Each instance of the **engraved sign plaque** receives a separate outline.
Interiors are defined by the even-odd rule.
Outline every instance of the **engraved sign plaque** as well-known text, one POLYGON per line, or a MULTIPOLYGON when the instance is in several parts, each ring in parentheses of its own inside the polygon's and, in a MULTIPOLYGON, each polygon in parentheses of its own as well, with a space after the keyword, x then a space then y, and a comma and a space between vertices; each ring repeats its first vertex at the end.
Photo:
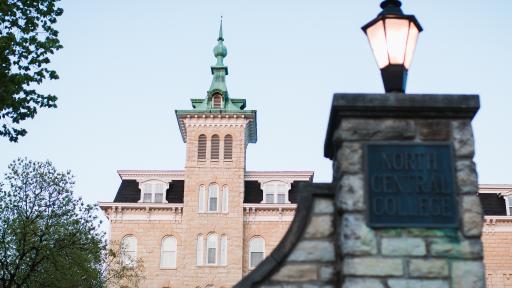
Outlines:
POLYGON ((372 143, 365 145, 365 173, 366 199, 368 211, 368 223, 370 227, 456 227, 458 223, 458 217, 456 201, 452 149, 451 144, 399 143, 372 143))

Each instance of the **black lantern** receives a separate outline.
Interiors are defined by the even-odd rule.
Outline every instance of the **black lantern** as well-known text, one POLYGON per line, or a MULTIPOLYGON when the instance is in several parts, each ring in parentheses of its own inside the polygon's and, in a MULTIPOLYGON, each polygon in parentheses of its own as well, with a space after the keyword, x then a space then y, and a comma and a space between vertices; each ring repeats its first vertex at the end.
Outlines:
POLYGON ((404 15, 401 9, 401 2, 397 0, 387 0, 382 2, 380 6, 383 10, 377 17, 362 27, 362 29, 367 36, 377 63, 380 69, 386 93, 387 92, 397 92, 404 93, 406 88, 407 72, 410 66, 419 33, 423 30, 421 26, 414 15, 404 15))

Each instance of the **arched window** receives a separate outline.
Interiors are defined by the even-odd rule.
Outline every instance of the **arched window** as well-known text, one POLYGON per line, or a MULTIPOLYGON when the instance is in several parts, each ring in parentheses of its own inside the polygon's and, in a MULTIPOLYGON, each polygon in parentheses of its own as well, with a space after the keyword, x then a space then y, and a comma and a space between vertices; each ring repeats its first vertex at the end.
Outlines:
POLYGON ((202 266, 203 264, 204 255, 203 252, 204 242, 204 238, 202 234, 200 234, 197 236, 196 249, 196 265, 198 266, 202 266))
POLYGON ((198 193, 198 212, 200 213, 204 213, 205 211, 205 202, 204 204, 205 199, 205 195, 206 191, 205 192, 205 187, 204 185, 200 185, 198 193))
POLYGON ((227 240, 228 240, 226 235, 222 235, 221 237, 220 248, 220 265, 227 265, 227 240))
POLYGON ((207 264, 213 264, 213 265, 217 264, 217 254, 218 238, 217 234, 209 234, 207 240, 207 264))
POLYGON ((206 160, 206 151, 207 139, 206 135, 202 134, 201 134, 198 139, 198 160, 206 160))
POLYGON ((259 236, 256 236, 251 239, 249 243, 249 266, 250 268, 254 268, 264 259, 265 251, 265 242, 263 238, 259 236))
POLYGON ((213 97, 213 108, 216 109, 221 109, 222 103, 222 95, 219 94, 215 94, 213 97))
POLYGON ((137 256, 137 240, 135 236, 131 235, 127 235, 122 239, 121 244, 121 255, 122 263, 125 265, 132 265, 136 262, 137 256))
POLYGON ((218 210, 218 201, 219 187, 217 184, 213 183, 209 185, 208 192, 208 211, 211 212, 217 212, 218 210))
POLYGON ((177 249, 176 248, 176 238, 172 236, 166 236, 162 239, 161 248, 161 258, 160 267, 163 268, 176 268, 177 249))
POLYGON ((224 137, 224 160, 232 160, 233 144, 233 137, 229 134, 224 137))
POLYGON ((141 198, 138 202, 151 203, 167 203, 166 196, 166 191, 170 184, 160 181, 156 180, 151 180, 142 183, 141 188, 141 198))
POLYGON ((224 213, 228 213, 228 209, 229 195, 229 187, 226 185, 223 186, 222 195, 222 212, 224 213))
POLYGON ((214 134, 211 139, 211 159, 214 160, 218 160, 219 158, 220 143, 220 139, 218 135, 216 134, 214 134))

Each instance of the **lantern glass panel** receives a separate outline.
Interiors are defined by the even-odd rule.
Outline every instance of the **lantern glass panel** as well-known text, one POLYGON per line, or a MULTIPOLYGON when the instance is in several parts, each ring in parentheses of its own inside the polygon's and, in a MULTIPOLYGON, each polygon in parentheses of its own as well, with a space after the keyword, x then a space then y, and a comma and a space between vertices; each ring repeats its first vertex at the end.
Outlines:
POLYGON ((379 69, 381 69, 389 64, 389 60, 387 51, 386 38, 383 21, 381 20, 369 27, 366 31, 367 36, 374 54, 379 69))
POLYGON ((406 19, 386 19, 385 22, 386 36, 388 52, 389 56, 389 60, 391 64, 403 64, 404 62, 407 43, 408 34, 409 26, 409 21, 406 19))
POLYGON ((407 42, 407 46, 404 66, 405 66, 407 70, 410 67, 415 49, 417 40, 418 39, 419 31, 415 24, 411 21, 410 26, 409 33, 407 42))

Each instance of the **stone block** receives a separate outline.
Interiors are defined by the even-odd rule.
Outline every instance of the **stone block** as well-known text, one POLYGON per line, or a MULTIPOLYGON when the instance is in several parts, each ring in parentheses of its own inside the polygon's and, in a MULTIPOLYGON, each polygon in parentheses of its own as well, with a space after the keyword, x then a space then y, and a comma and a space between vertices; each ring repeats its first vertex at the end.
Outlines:
POLYGON ((409 275, 414 277, 425 278, 440 278, 448 276, 449 272, 449 268, 446 260, 430 259, 411 259, 409 262, 409 275))
POLYGON ((476 195, 462 197, 462 218, 463 234, 468 237, 473 237, 480 236, 482 232, 483 224, 483 213, 480 200, 476 195))
POLYGON ((461 241, 450 239, 446 239, 441 238, 437 239, 432 239, 430 243, 429 250, 432 256, 452 258, 471 259, 481 259, 483 256, 483 250, 481 241, 478 239, 465 240, 461 241))
POLYGON ((289 256, 287 260, 291 262, 317 261, 326 262, 330 261, 334 261, 335 257, 335 252, 334 245, 330 241, 324 240, 305 240, 298 243, 298 244, 289 256))
POLYGON ((458 120, 452 122, 452 130, 453 140, 455 151, 456 156, 459 157, 473 158, 474 154, 474 141, 472 129, 470 120, 458 120))
POLYGON ((338 189, 339 191, 336 196, 337 202, 337 206, 341 208, 345 211, 364 211, 365 207, 364 198, 364 188, 363 177, 360 173, 356 175, 344 175, 341 180, 340 184, 338 184, 338 189))
POLYGON ((348 257, 343 259, 343 271, 344 275, 357 276, 402 276, 404 273, 403 260, 399 258, 368 257, 347 258, 348 257))
POLYGON ((430 119, 426 120, 420 119, 422 120, 416 120, 416 125, 418 129, 418 133, 421 140, 426 141, 448 141, 451 136, 451 129, 450 122, 446 120, 442 120, 430 119))
POLYGON ((354 278, 348 277, 350 278, 346 278, 344 282, 342 287, 345 288, 384 288, 384 286, 379 279, 369 278, 354 278))
POLYGON ((377 242, 375 234, 373 230, 367 227, 363 215, 359 214, 344 214, 342 220, 340 234, 341 232, 340 243, 343 255, 372 255, 377 253, 377 242))
POLYGON ((339 143, 342 141, 356 141, 379 140, 413 140, 416 136, 416 129, 414 121, 405 119, 369 119, 347 118, 342 120, 340 126, 333 136, 335 143, 339 143))
POLYGON ((459 188, 459 192, 465 194, 476 194, 478 191, 478 180, 475 163, 469 159, 463 160, 456 160, 456 173, 457 183, 459 188))
POLYGON ((335 277, 335 272, 334 265, 330 264, 330 265, 321 266, 319 270, 319 280, 324 281, 329 281, 334 279, 335 277))
POLYGON ((403 279, 389 279, 387 282, 389 288, 449 288, 449 284, 448 281, 442 280, 423 280, 403 279))
POLYGON ((338 162, 340 165, 342 174, 358 174, 363 172, 362 165, 362 146, 360 143, 348 142, 344 142, 341 148, 338 153, 337 158, 338 162))
POLYGON ((469 287, 474 288, 485 288, 484 271, 484 266, 482 262, 478 261, 453 261, 452 264, 452 288, 465 288, 469 287))
POLYGON ((332 213, 334 212, 334 204, 332 200, 331 199, 323 198, 315 198, 315 200, 313 206, 313 211, 315 214, 332 213))
POLYGON ((417 238, 401 237, 399 238, 385 238, 381 240, 381 251, 383 255, 390 256, 422 256, 426 254, 426 242, 421 238, 417 238))
POLYGON ((308 226, 303 237, 308 238, 317 238, 328 237, 333 233, 334 229, 333 214, 329 215, 314 215, 311 219, 311 221, 308 226))
POLYGON ((442 229, 420 228, 407 228, 409 229, 405 229, 406 234, 411 237, 449 237, 453 238, 458 236, 457 232, 459 231, 455 229, 442 229))
POLYGON ((312 281, 317 280, 317 266, 314 264, 285 264, 271 279, 272 281, 293 282, 308 281, 312 281))

